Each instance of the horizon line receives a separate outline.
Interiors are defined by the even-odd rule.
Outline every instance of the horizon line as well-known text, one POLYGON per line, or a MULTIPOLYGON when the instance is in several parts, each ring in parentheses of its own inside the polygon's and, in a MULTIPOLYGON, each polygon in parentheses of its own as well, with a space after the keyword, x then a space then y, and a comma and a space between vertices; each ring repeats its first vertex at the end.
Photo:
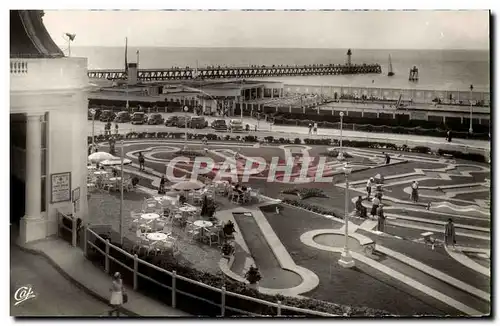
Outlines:
MULTIPOLYGON (((135 48, 198 48, 217 48, 226 49, 230 48, 253 49, 310 49, 333 50, 346 50, 350 49, 359 50, 378 50, 383 51, 396 50, 403 50, 407 51, 416 50, 414 51, 422 50, 445 51, 490 51, 490 48, 486 49, 482 48, 447 48, 443 49, 439 48, 373 48, 352 48, 347 47, 343 48, 341 47, 337 48, 325 47, 284 47, 246 46, 180 46, 162 45, 158 46, 152 45, 135 45, 128 47, 135 48)), ((116 48, 121 48, 125 46, 121 45, 73 45, 72 48, 79 47, 93 47, 116 48)), ((60 47, 61 45, 57 45, 60 47)))

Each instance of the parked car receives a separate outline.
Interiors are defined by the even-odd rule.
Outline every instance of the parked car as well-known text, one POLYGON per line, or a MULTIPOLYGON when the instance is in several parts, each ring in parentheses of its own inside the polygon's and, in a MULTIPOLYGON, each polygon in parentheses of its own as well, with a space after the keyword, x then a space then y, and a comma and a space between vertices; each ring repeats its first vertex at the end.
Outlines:
POLYGON ((188 124, 189 127, 192 128, 198 129, 202 129, 208 126, 208 121, 202 116, 192 116, 188 124))
POLYGON ((228 127, 225 120, 223 119, 215 119, 217 120, 213 120, 211 124, 211 128, 217 131, 225 131, 229 128, 228 127))
POLYGON ((185 116, 178 116, 177 119, 175 126, 181 128, 185 128, 187 122, 189 128, 189 124, 190 118, 185 116))
POLYGON ((161 114, 159 113, 151 113, 148 118, 147 123, 148 125, 152 125, 163 124, 164 120, 161 114))
POLYGON ((179 116, 175 116, 171 115, 173 116, 168 116, 168 117, 165 121, 165 126, 171 126, 173 127, 177 125, 178 117, 179 116))
POLYGON ((131 120, 131 116, 129 112, 125 111, 119 111, 115 119, 114 118, 114 122, 120 123, 124 123, 132 121, 131 120))
POLYGON ((236 119, 232 119, 230 122, 229 129, 230 127, 231 132, 242 132, 243 130, 243 124, 241 120, 236 119))
POLYGON ((133 125, 138 124, 143 124, 147 121, 147 117, 144 112, 136 112, 132 115, 132 119, 131 122, 133 125))
POLYGON ((109 110, 103 110, 100 116, 99 121, 104 122, 113 122, 113 119, 114 121, 116 115, 113 111, 109 110))

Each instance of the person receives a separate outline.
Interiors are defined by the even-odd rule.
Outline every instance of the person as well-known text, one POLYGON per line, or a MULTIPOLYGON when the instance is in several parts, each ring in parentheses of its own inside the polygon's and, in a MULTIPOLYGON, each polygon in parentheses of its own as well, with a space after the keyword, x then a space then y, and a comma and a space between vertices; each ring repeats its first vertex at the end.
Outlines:
POLYGON ((313 128, 314 135, 315 133, 317 135, 318 126, 316 122, 315 122, 313 128))
POLYGON ((382 153, 385 154, 385 163, 386 165, 390 164, 390 159, 391 161, 390 155, 387 153, 382 153))
POLYGON ((160 180, 158 192, 160 194, 164 194, 165 192, 165 181, 166 183, 165 177, 163 174, 160 180))
POLYGON ((115 135, 118 135, 119 129, 118 123, 115 123, 115 135))
POLYGON ((456 243, 455 232, 455 228, 453 222, 454 221, 450 218, 449 217, 448 222, 445 227, 445 245, 447 246, 452 245, 454 248, 456 243))
POLYGON ((385 217, 383 208, 383 204, 379 204, 377 210, 377 218, 378 216, 377 230, 380 232, 385 232, 385 217))
POLYGON ((312 126, 313 128, 312 124, 309 124, 308 129, 309 127, 309 132, 308 132, 310 136, 312 133, 312 126))
POLYGON ((119 314, 119 310, 123 304, 123 300, 124 290, 122 281, 121 276, 119 272, 116 272, 113 277, 112 285, 110 289, 111 295, 110 300, 110 304, 112 307, 108 314, 112 316, 114 312, 118 318, 119 314))
POLYGON ((208 142, 208 140, 206 136, 207 135, 205 135, 202 140, 204 146, 207 146, 208 142))
POLYGON ((363 201, 362 196, 358 196, 358 198, 355 204, 355 208, 357 213, 358 213, 360 217, 366 218, 367 216, 367 211, 366 207, 363 206, 362 201, 363 201))
POLYGON ((139 152, 138 158, 139 164, 139 170, 144 170, 144 166, 145 162, 144 155, 143 157, 142 152, 139 152))
POLYGON ((373 197, 372 203, 371 216, 374 217, 377 215, 377 210, 381 202, 380 201, 379 197, 375 196, 373 197))
POLYGON ((109 135, 111 135, 111 122, 108 121, 106 125, 107 133, 109 135))
POLYGON ((450 142, 452 141, 452 137, 451 130, 448 130, 446 136, 447 141, 450 142))
POLYGON ((367 199, 369 200, 370 198, 372 185, 374 181, 374 179, 372 176, 367 182, 366 188, 367 194, 367 199))
POLYGON ((418 181, 414 181, 411 188, 412 188, 411 197, 412 201, 416 203, 417 201, 418 203, 418 181))

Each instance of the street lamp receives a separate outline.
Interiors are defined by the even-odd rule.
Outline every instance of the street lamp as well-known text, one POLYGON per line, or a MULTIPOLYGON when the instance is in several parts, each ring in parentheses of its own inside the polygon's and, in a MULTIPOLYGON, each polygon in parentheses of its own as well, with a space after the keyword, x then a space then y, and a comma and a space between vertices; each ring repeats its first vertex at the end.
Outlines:
POLYGON ((345 215, 344 219, 345 223, 345 242, 344 249, 338 262, 342 267, 346 268, 350 268, 354 267, 355 263, 349 252, 348 245, 348 216, 349 194, 349 182, 348 177, 352 170, 346 162, 343 168, 344 173, 345 177, 345 215))
POLYGON ((120 226, 119 224, 120 230, 120 242, 122 246, 123 244, 123 200, 124 202, 123 195, 123 191, 124 173, 123 168, 124 170, 124 142, 125 141, 121 140, 121 160, 120 165, 121 163, 120 184, 120 226))
POLYGON ((75 40, 76 34, 69 33, 65 33, 66 39, 67 37, 68 47, 68 57, 72 56, 71 55, 71 42, 75 40))
POLYGON ((95 149, 95 118, 96 110, 92 108, 91 110, 90 108, 90 112, 92 116, 92 145, 94 151, 95 149))
POLYGON ((471 134, 473 133, 472 116, 473 111, 472 102, 472 96, 473 86, 471 83, 470 88, 470 122, 469 133, 471 134))
POLYGON ((340 117, 340 146, 339 153, 337 159, 340 160, 344 160, 344 158, 342 150, 342 144, 343 138, 342 134, 343 128, 343 120, 344 112, 341 112, 339 113, 340 117))
POLYGON ((187 148, 188 132, 188 113, 187 115, 189 108, 186 106, 185 105, 183 109, 185 113, 185 139, 184 150, 188 149, 187 148))

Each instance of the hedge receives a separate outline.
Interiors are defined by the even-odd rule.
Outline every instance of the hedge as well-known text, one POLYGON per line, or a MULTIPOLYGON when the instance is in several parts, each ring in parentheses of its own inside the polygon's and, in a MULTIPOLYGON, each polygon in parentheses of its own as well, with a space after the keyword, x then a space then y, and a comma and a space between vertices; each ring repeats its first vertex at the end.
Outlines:
MULTIPOLYGON (((406 145, 399 146, 392 143, 351 140, 344 139, 343 142, 344 147, 380 149, 408 152, 430 153, 430 148, 422 146, 409 147, 406 145)), ((118 140, 123 139, 140 139, 145 138, 168 139, 183 139, 185 134, 181 132, 131 132, 124 135, 100 135, 96 136, 96 142, 101 142, 106 141, 113 137, 118 140)), ((255 143, 261 141, 260 137, 253 135, 238 136, 225 135, 225 136, 214 134, 198 134, 188 133, 188 139, 202 140, 206 136, 208 140, 215 141, 224 141, 247 142, 255 143)), ((488 160, 483 154, 469 153, 465 153, 458 151, 438 149, 437 155, 450 154, 456 158, 478 162, 488 162, 488 160)), ((306 145, 316 145, 339 146, 339 142, 337 139, 323 138, 305 138, 303 141, 306 145)), ((292 140, 283 137, 275 138, 272 136, 267 136, 262 139, 267 143, 286 144, 301 144, 297 142, 302 140, 299 138, 292 140)), ((92 137, 88 136, 88 144, 92 144, 92 137)))
MULTIPOLYGON (((489 126, 474 124, 472 128, 476 131, 472 134, 468 133, 469 125, 456 123, 450 121, 445 124, 438 122, 423 120, 410 120, 402 115, 396 115, 395 119, 376 118, 344 116, 343 121, 343 129, 372 132, 404 134, 410 134, 431 136, 444 138, 448 129, 453 130, 453 137, 460 138, 482 139, 489 140, 489 126)), ((340 117, 338 116, 313 114, 309 113, 287 113, 275 115, 273 119, 275 124, 291 125, 296 126, 308 126, 317 122, 319 128, 329 128, 340 129, 340 117)))
MULTIPOLYGON (((386 311, 363 307, 353 307, 307 298, 297 298, 263 294, 241 283, 228 278, 221 273, 217 275, 199 271, 188 266, 180 264, 171 256, 148 256, 140 255, 139 258, 168 271, 176 271, 177 274, 217 288, 225 286, 226 291, 253 297, 271 302, 281 301, 283 305, 291 306, 345 316, 377 316, 390 315, 386 311)), ((204 316, 215 317, 220 315, 221 293, 176 278, 176 308, 197 316, 204 316), (213 304, 187 295, 192 294, 215 303, 213 304)), ((172 286, 172 277, 151 267, 139 263, 138 272, 153 280, 138 277, 138 291, 167 305, 171 305, 171 290, 160 285, 155 282, 168 286, 172 286)), ((231 296, 226 294, 226 309, 225 316, 239 316, 241 313, 230 310, 228 306, 255 314, 277 316, 276 308, 231 296)), ((109 263, 109 275, 120 272, 124 283, 133 286, 133 273, 110 258, 109 263)), ((92 247, 88 248, 88 259, 103 269, 105 264, 104 256, 92 247)), ((123 264, 131 268, 135 265, 133 260, 117 250, 110 247, 109 254, 123 264)), ((315 316, 282 309, 282 316, 300 316, 315 317, 315 316)), ((134 245, 127 238, 123 245, 112 243, 116 247, 126 250, 134 245)), ((96 239, 92 242, 104 252, 105 242, 96 239)), ((109 239, 109 234, 99 236, 109 239)))

